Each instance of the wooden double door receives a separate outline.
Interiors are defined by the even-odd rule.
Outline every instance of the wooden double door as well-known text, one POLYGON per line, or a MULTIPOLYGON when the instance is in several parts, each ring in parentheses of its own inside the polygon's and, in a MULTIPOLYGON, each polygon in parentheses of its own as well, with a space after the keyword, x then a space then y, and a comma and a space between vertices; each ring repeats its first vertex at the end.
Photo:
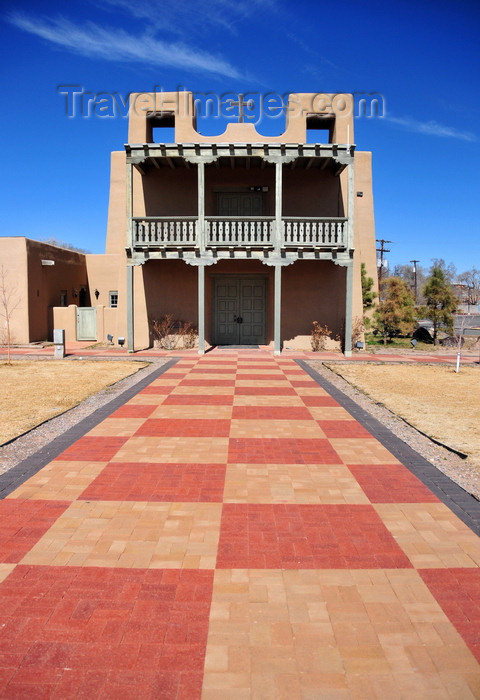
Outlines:
POLYGON ((214 341, 216 345, 252 345, 265 344, 266 340, 266 279, 261 277, 217 277, 214 282, 214 341))

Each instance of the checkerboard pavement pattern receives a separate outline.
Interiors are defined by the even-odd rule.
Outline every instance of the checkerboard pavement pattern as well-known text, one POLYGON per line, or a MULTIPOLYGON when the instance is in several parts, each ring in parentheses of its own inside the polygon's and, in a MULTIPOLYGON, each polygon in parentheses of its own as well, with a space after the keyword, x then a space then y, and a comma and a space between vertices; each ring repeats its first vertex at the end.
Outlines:
POLYGON ((159 698, 163 700, 266 700, 476 698, 480 697, 480 538, 302 369, 291 359, 259 356, 249 351, 182 359, 0 501, 0 698, 159 698))

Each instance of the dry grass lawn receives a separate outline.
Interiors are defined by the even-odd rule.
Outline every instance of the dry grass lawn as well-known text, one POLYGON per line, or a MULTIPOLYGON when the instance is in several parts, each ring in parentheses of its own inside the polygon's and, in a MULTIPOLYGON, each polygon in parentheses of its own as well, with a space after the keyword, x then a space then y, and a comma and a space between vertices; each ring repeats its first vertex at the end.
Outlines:
POLYGON ((10 366, 5 362, 0 363, 0 445, 34 427, 46 420, 71 408, 93 394, 136 372, 149 363, 143 362, 120 361, 110 362, 80 361, 46 361, 38 360, 33 362, 25 361, 13 361, 10 366))
POLYGON ((451 366, 409 365, 376 365, 370 364, 348 365, 328 363, 332 369, 375 401, 384 405, 423 432, 447 445, 467 454, 470 463, 480 466, 480 439, 478 430, 480 411, 480 368, 473 366, 462 366, 458 374, 451 366))

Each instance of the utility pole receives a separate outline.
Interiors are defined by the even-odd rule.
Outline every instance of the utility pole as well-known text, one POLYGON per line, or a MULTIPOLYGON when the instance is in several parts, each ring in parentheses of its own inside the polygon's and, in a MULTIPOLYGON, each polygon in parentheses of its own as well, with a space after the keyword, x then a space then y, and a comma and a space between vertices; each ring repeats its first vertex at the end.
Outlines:
POLYGON ((380 253, 380 261, 378 278, 379 290, 379 296, 380 298, 383 273, 383 265, 384 253, 390 252, 390 249, 385 249, 385 244, 391 243, 393 242, 388 240, 382 239, 377 239, 376 242, 380 243, 380 248, 375 250, 380 253))
POLYGON ((414 290, 415 302, 415 306, 417 306, 417 264, 421 261, 417 260, 413 260, 409 261, 413 264, 414 278, 414 290))

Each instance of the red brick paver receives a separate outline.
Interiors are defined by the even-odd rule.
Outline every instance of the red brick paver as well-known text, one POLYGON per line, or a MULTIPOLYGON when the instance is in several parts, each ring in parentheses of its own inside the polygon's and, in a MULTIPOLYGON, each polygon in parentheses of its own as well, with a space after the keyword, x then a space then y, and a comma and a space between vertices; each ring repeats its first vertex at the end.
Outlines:
POLYGON ((204 356, 188 355, 0 502, 0 698, 123 698, 171 700, 365 698, 480 698, 480 539, 401 463, 289 357, 276 358, 246 351, 204 356))

